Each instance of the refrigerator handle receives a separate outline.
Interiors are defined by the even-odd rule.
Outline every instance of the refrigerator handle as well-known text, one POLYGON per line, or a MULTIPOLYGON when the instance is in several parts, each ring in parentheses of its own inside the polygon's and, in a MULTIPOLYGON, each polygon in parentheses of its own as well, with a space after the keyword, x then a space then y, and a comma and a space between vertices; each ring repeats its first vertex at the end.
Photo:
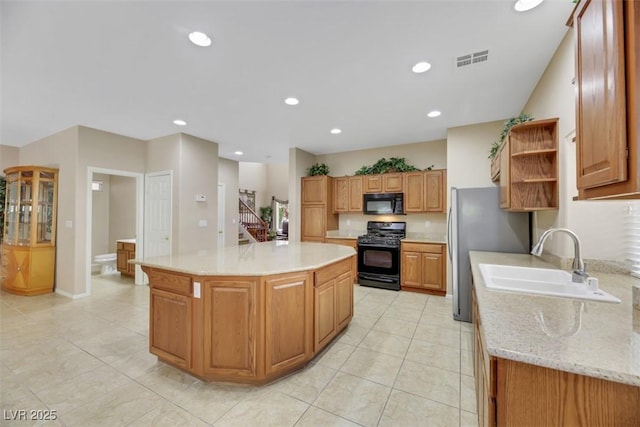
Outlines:
POLYGON ((451 229, 452 219, 451 217, 452 213, 452 209, 450 206, 449 210, 449 214, 447 222, 447 248, 450 262, 451 261, 453 261, 452 256, 451 234, 451 229))

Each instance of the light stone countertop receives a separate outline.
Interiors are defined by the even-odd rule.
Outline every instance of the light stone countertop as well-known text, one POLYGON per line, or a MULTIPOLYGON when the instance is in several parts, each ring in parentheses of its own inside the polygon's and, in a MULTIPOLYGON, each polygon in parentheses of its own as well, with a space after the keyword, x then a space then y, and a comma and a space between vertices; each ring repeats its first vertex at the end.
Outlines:
POLYGON ((599 287, 622 300, 620 304, 581 301, 567 298, 539 296, 491 290, 485 287, 478 265, 482 263, 529 267, 558 268, 529 254, 512 254, 471 251, 470 257, 486 351, 492 356, 632 385, 640 387, 640 311, 632 308, 632 287, 640 282, 629 275, 597 272, 591 274, 599 280, 599 287))
POLYGON ((131 238, 129 239, 120 239, 116 240, 116 242, 125 243, 131 243, 135 244, 136 242, 136 238, 131 238))
POLYGON ((356 254, 355 250, 349 246, 306 242, 298 243, 276 240, 272 241, 245 245, 224 247, 220 249, 204 250, 192 253, 136 259, 129 261, 130 263, 193 275, 212 276, 216 275, 243 276, 259 276, 304 271, 318 268, 349 257, 356 254))

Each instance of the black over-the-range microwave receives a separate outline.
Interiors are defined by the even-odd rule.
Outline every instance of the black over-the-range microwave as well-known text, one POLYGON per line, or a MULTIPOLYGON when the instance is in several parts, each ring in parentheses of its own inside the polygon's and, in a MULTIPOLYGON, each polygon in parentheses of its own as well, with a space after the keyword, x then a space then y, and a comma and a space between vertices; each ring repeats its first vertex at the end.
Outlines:
POLYGON ((363 213, 369 215, 382 215, 386 214, 397 215, 404 215, 403 200, 403 193, 365 193, 363 196, 363 213))

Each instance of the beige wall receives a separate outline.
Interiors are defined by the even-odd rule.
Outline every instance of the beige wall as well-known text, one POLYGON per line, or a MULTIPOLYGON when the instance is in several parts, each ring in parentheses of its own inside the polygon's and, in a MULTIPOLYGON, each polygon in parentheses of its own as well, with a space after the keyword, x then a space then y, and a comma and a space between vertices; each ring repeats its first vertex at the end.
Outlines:
POLYGON ((289 177, 288 164, 276 163, 269 163, 266 165, 267 169, 267 177, 269 201, 270 202, 272 196, 273 196, 281 200, 288 200, 289 194, 289 177))
MULTIPOLYGON (((639 202, 625 201, 572 201, 576 193, 576 168, 575 145, 571 140, 575 130, 575 86, 571 83, 575 74, 573 33, 570 29, 558 48, 544 73, 523 109, 537 118, 559 117, 560 207, 559 211, 537 212, 536 236, 549 227, 568 227, 577 233, 581 239, 584 258, 622 261, 625 257, 624 234, 626 206, 639 202)), ((562 257, 573 258, 573 245, 567 236, 558 235, 545 244, 545 250, 562 257)))
MULTIPOLYGON (((87 197, 90 193, 89 183, 91 179, 88 174, 89 168, 95 168, 106 169, 134 174, 141 174, 145 173, 146 157, 146 142, 144 141, 124 136, 91 128, 80 126, 78 130, 78 143, 77 152, 73 154, 77 162, 77 167, 75 179, 76 195, 74 202, 76 214, 75 226, 76 234, 75 239, 76 255, 74 269, 76 278, 73 295, 83 295, 87 290, 86 275, 87 269, 92 260, 87 258, 87 206, 88 202, 87 197)), ((132 210, 136 211, 135 204, 132 210)))
POLYGON ((180 207, 180 215, 178 229, 173 234, 179 240, 178 253, 185 253, 208 248, 215 248, 217 244, 217 194, 218 172, 218 144, 186 134, 181 134, 181 165, 178 202, 180 207), (200 194, 205 194, 207 202, 196 202, 195 197, 200 194), (202 220, 206 221, 208 226, 202 227, 197 224, 202 220))
POLYGON ((238 216, 239 162, 221 158, 218 161, 218 183, 224 184, 225 192, 225 246, 233 246, 238 244, 238 216))
MULTIPOLYGON (((116 240, 121 239, 136 238, 136 179, 132 177, 112 175, 110 179, 108 228, 109 232, 108 249, 109 253, 113 253, 117 251, 116 240)), ((92 223, 92 228, 100 227, 100 224, 92 223)))
POLYGON ((447 167, 447 140, 437 140, 435 141, 398 145, 364 150, 349 151, 316 156, 317 162, 326 164, 329 168, 329 175, 334 176, 354 175, 355 171, 366 165, 368 166, 372 165, 382 158, 398 157, 400 158, 404 157, 407 164, 414 166, 420 169, 424 169, 431 165, 438 169, 443 169, 447 167))
MULTIPOLYGON (((490 179, 490 160, 488 156, 492 143, 499 138, 503 125, 503 120, 484 123, 458 127, 448 129, 447 138, 447 183, 449 188, 454 187, 467 188, 474 187, 488 187, 496 185, 490 179)), ((447 199, 450 193, 447 192, 447 199)))
MULTIPOLYGON (((68 296, 78 295, 84 293, 84 274, 78 276, 76 267, 77 259, 80 255, 77 240, 85 237, 85 228, 78 228, 78 209, 76 209, 77 187, 77 158, 79 131, 79 127, 73 127, 32 143, 20 148, 20 165, 35 165, 59 168, 56 250, 57 251, 55 281, 56 291, 68 296)), ((85 257, 82 255, 83 262, 85 257)))
POLYGON ((267 171, 267 164, 263 163, 247 162, 239 162, 238 166, 239 180, 239 189, 243 190, 256 191, 255 208, 256 213, 260 214, 259 207, 270 206, 271 200, 271 196, 269 193, 269 185, 267 171))
POLYGON ((4 169, 13 166, 19 165, 19 148, 17 147, 2 145, 0 145, 0 175, 4 175, 4 169))

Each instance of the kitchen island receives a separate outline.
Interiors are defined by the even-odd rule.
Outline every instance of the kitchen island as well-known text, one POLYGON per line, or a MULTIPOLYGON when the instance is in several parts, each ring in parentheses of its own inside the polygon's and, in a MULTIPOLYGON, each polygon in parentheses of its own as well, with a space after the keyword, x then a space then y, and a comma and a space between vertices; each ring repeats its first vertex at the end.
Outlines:
POLYGON ((258 384, 266 383, 304 366, 342 330, 348 326, 353 314, 353 260, 356 255, 352 248, 331 244, 272 241, 256 244, 227 247, 215 250, 161 257, 153 257, 130 261, 140 265, 149 278, 150 304, 149 349, 161 360, 207 381, 225 381, 258 384))
POLYGON ((621 303, 588 302, 567 298, 551 297, 492 290, 486 287, 478 267, 481 263, 543 268, 558 268, 530 255, 470 251, 470 256, 473 278, 474 365, 479 426, 508 425, 640 425, 640 311, 632 307, 632 287, 640 281, 627 274, 591 272, 603 290, 621 299, 621 303))

